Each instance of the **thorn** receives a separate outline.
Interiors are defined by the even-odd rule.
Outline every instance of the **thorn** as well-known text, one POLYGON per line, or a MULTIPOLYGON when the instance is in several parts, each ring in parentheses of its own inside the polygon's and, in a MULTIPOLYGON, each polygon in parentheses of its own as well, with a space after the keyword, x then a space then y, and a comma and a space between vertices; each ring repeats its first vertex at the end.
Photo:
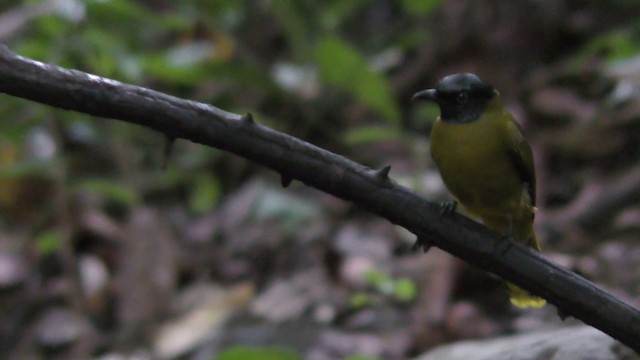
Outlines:
POLYGON ((172 152, 174 143, 176 139, 172 137, 168 136, 165 136, 165 141, 163 153, 163 157, 162 170, 165 171, 167 169, 170 156, 172 152))
POLYGON ((440 213, 440 217, 444 217, 449 216, 455 212, 457 208, 458 203, 456 200, 452 200, 454 201, 443 202, 439 205, 441 206, 440 213))
POLYGON ((293 180, 293 178, 287 175, 283 174, 281 174, 281 185, 283 188, 287 188, 291 183, 293 180))
POLYGON ((423 249, 423 253, 427 253, 433 245, 426 237, 422 236, 417 236, 416 240, 411 249, 414 252, 421 248, 423 249))
POLYGON ((246 113, 246 114, 242 116, 240 120, 243 124, 247 125, 251 125, 255 123, 255 122, 251 113, 246 113))
POLYGON ((562 321, 565 321, 570 315, 567 314, 563 309, 559 308, 557 309, 557 313, 559 317, 562 321))
POLYGON ((387 181, 389 180, 389 175, 391 167, 390 165, 386 165, 380 169, 374 171, 374 176, 380 180, 387 181))

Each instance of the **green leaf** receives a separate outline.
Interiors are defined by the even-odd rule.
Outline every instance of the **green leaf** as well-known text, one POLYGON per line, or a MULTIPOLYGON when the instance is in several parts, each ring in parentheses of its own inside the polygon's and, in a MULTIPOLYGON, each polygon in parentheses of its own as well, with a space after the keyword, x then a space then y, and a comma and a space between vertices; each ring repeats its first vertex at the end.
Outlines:
POLYGON ((206 68, 203 63, 195 64, 192 63, 191 66, 182 66, 184 65, 174 63, 174 59, 175 53, 168 52, 168 53, 162 56, 147 56, 144 63, 145 72, 149 75, 162 81, 168 82, 174 85, 185 85, 194 86, 197 84, 210 77, 210 72, 206 68))
POLYGON ((213 209, 220 199, 221 193, 221 187, 217 177, 206 175, 202 175, 197 177, 193 185, 189 200, 190 209, 195 212, 200 214, 205 213, 213 209))
POLYGON ((606 54, 608 62, 612 64, 629 58, 635 56, 640 53, 640 43, 636 32, 625 29, 617 29, 592 38, 579 52, 573 56, 573 61, 579 64, 583 63, 596 56, 600 56, 600 54, 606 54))
POLYGON ((366 293, 360 292, 359 292, 350 297, 350 303, 351 307, 356 308, 361 308, 369 305, 372 303, 372 299, 370 295, 366 293))
POLYGON ((369 0, 353 0, 347 1, 339 0, 337 1, 325 1, 321 9, 321 12, 317 15, 323 28, 330 30, 334 30, 340 26, 346 23, 349 17, 359 13, 366 9, 370 2, 369 0))
POLYGON ((16 160, 14 163, 7 165, 0 163, 0 180, 9 179, 14 179, 34 175, 46 176, 50 174, 53 169, 57 166, 61 166, 57 160, 55 159, 35 160, 16 160))
POLYGON ((365 355, 353 355, 346 357, 345 360, 378 360, 381 358, 365 355))
POLYGON ((415 284, 411 279, 405 278, 400 278, 395 282, 394 291, 394 295, 398 300, 407 302, 415 299, 417 295, 417 288, 415 284))
POLYGON ((394 282, 392 278, 387 274, 380 271, 369 271, 365 273, 365 280, 375 288, 379 293, 383 294, 390 295, 394 293, 394 282))
POLYGON ((39 235, 36 239, 36 247, 39 254, 45 256, 53 253, 57 251, 60 247, 63 241, 61 236, 58 232, 52 231, 48 231, 39 235))
POLYGON ((369 67, 365 58, 347 43, 336 38, 329 37, 319 41, 315 51, 316 59, 319 69, 320 78, 329 84, 348 92, 352 96, 383 116, 392 124, 399 124, 400 113, 396 103, 392 96, 388 85, 382 75, 373 71, 369 67))
POLYGON ((384 273, 379 271, 371 270, 372 271, 367 271, 365 274, 365 279, 367 283, 375 287, 380 287, 383 283, 388 282, 391 280, 389 276, 388 275, 384 273))
POLYGON ((79 189, 105 195, 109 200, 126 205, 132 205, 139 201, 139 197, 137 193, 131 189, 125 186, 106 179, 94 178, 96 179, 89 179, 81 182, 78 186, 79 189))
POLYGON ((302 356, 292 350, 276 348, 261 348, 239 347, 234 347, 220 353, 215 359, 218 360, 301 360, 302 356))
POLYGON ((309 38, 309 32, 315 25, 311 23, 315 18, 308 9, 303 9, 303 2, 288 0, 279 0, 271 2, 269 8, 273 15, 278 21, 279 26, 283 28, 286 37, 294 54, 301 58, 310 53, 309 38))
POLYGON ((445 1, 441 0, 402 0, 402 5, 407 12, 419 15, 426 15, 430 13, 433 9, 440 5, 445 1))
POLYGON ((120 23, 128 25, 137 23, 137 21, 144 20, 148 21, 151 23, 157 19, 155 13, 149 10, 137 2, 129 0, 112 0, 108 1, 88 1, 87 4, 88 18, 91 19, 109 22, 110 21, 117 21, 120 23))
POLYGON ((387 125, 373 125, 371 126, 363 126, 348 130, 343 136, 344 142, 348 145, 361 145, 379 141, 392 140, 400 140, 402 137, 402 132, 397 128, 391 127, 387 125))

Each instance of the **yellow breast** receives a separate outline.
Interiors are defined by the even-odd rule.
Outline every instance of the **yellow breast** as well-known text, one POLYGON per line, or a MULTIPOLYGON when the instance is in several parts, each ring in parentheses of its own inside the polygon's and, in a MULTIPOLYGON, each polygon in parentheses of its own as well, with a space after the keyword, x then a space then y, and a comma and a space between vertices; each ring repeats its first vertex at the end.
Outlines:
POLYGON ((438 120, 433 129, 431 137, 431 146, 432 156, 448 189, 470 211, 478 215, 494 213, 499 214, 507 213, 519 207, 523 191, 523 185, 509 157, 509 122, 514 120, 503 108, 497 96, 489 105, 480 119, 469 123, 449 123, 438 120))

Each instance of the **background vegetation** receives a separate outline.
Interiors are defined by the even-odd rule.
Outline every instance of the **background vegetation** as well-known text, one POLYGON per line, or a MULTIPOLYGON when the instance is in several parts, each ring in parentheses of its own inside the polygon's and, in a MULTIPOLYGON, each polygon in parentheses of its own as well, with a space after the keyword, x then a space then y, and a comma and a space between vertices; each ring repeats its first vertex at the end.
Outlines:
MULTIPOLYGON (((445 342, 561 326, 552 306, 539 311, 520 312, 509 306, 501 281, 435 249, 426 255, 410 252, 410 234, 347 204, 296 183, 284 191, 276 174, 224 153, 179 140, 165 168, 162 137, 146 129, 53 109, 19 99, 0 96, 0 349, 13 359, 127 356, 197 359, 399 359, 417 355, 445 342)), ((6 1, 0 3, 0 40, 21 55, 207 103, 234 112, 252 111, 257 121, 373 167, 392 164, 392 177, 437 201, 449 197, 428 154, 428 133, 438 109, 410 104, 411 95, 452 72, 472 71, 497 87, 524 128, 535 152, 539 187, 537 226, 546 256, 573 269, 638 306, 640 207, 640 26, 636 1, 359 0, 215 1, 76 0, 6 1)))

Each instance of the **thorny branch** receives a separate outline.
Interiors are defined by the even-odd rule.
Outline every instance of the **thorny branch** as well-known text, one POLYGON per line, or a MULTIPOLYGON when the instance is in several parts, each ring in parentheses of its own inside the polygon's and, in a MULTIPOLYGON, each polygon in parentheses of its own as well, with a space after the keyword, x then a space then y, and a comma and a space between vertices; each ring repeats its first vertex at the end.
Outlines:
POLYGON ((508 242, 479 224, 457 214, 441 218, 439 206, 396 184, 388 177, 389 168, 374 170, 295 138, 256 123, 250 114, 243 116, 227 112, 210 105, 181 99, 158 92, 85 73, 35 61, 18 56, 0 44, 0 92, 60 108, 137 124, 159 131, 171 139, 180 138, 228 151, 281 173, 283 185, 296 180, 355 204, 413 232, 424 242, 442 249, 545 298, 559 308, 559 313, 577 318, 601 330, 640 353, 640 312, 585 279, 566 269, 551 263, 535 252, 522 245, 508 242))

